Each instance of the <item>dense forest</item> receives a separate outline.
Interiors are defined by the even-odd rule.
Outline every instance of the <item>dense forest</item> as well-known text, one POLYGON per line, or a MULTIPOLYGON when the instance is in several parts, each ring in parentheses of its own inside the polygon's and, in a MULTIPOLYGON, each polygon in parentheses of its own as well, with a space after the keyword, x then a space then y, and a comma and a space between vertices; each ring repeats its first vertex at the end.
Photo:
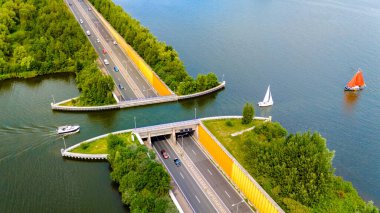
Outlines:
POLYGON ((95 61, 97 57, 95 52, 78 24, 64 2, 61 0, 30 0, 26 1, 18 0, 0 0, 0 79, 13 78, 24 78, 53 73, 64 72, 75 73, 77 84, 81 94, 77 105, 97 105, 114 103, 116 101, 112 97, 113 83, 111 78, 107 76, 103 76, 99 69, 96 68, 95 61))
POLYGON ((177 212, 176 208, 168 196, 168 192, 170 188, 170 177, 162 165, 155 161, 155 154, 152 150, 148 150, 147 146, 132 144, 127 145, 121 138, 116 135, 109 135, 107 138, 109 156, 107 156, 112 168, 111 177, 119 186, 119 191, 122 196, 122 202, 127 205, 132 213, 150 212, 154 213, 177 212))
POLYGON ((365 203, 354 188, 350 182, 345 181, 340 177, 334 175, 334 170, 332 166, 332 161, 334 153, 327 148, 325 139, 318 132, 312 133, 308 132, 304 133, 290 134, 278 123, 266 122, 256 127, 254 130, 242 137, 244 144, 243 150, 245 150, 243 158, 245 167, 248 171, 283 209, 287 212, 355 212, 378 213, 379 211, 371 202, 365 203))
POLYGON ((216 86, 219 84, 216 76, 213 72, 206 75, 198 75, 196 79, 193 79, 186 71, 182 61, 180 59, 177 52, 170 46, 160 41, 147 29, 125 12, 120 6, 116 6, 111 0, 89 0, 103 16, 119 33, 147 63, 169 87, 179 95, 185 95, 206 90, 216 86))

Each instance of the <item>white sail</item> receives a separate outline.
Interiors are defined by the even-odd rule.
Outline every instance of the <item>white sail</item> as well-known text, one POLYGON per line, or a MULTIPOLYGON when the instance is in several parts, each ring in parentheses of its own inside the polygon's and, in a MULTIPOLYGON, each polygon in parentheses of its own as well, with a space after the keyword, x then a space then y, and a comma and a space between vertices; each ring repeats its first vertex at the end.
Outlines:
POLYGON ((270 89, 270 85, 269 85, 265 95, 263 101, 258 103, 259 106, 262 107, 269 106, 273 105, 273 101, 270 89))
POLYGON ((270 91, 269 97, 270 97, 268 102, 272 104, 273 104, 273 101, 272 96, 270 91))
POLYGON ((268 86, 266 93, 262 102, 268 102, 270 97, 270 86, 268 86))

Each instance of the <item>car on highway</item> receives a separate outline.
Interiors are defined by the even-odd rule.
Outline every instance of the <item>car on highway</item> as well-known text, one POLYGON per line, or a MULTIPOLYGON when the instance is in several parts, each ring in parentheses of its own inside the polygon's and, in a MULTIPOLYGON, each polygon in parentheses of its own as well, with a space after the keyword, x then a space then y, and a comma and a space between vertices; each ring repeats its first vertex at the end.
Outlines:
POLYGON ((161 153, 164 159, 168 159, 169 157, 168 153, 163 149, 162 148, 161 153))
POLYGON ((125 88, 120 84, 118 84, 119 88, 122 90, 125 88))
POLYGON ((105 48, 104 47, 102 51, 104 55, 105 54, 107 53, 107 52, 105 48))
POLYGON ((119 70, 117 66, 114 66, 114 70, 115 72, 119 72, 119 70))
POLYGON ((89 37, 91 34, 89 30, 87 30, 86 33, 89 37))
POLYGON ((174 162, 177 167, 181 166, 181 162, 177 157, 176 159, 175 157, 174 162))
POLYGON ((109 65, 109 63, 107 59, 104 59, 104 63, 105 65, 109 65))
POLYGON ((112 44, 117 45, 117 42, 115 41, 112 42, 114 43, 112 44))
POLYGON ((83 24, 83 20, 81 19, 80 18, 80 23, 83 24))
POLYGON ((98 37, 96 40, 99 44, 100 42, 99 38, 98 37))

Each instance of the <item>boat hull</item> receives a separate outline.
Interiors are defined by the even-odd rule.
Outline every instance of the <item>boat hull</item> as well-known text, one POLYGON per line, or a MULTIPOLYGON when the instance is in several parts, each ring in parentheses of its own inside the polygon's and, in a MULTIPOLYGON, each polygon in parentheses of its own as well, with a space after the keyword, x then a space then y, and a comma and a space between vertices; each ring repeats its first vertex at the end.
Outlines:
POLYGON ((273 102, 259 102, 258 105, 260 107, 266 107, 274 105, 273 104, 273 102))
POLYGON ((347 87, 347 86, 343 89, 346 91, 358 91, 364 89, 364 86, 360 87, 359 86, 351 87, 347 87))
POLYGON ((79 125, 77 126, 64 126, 63 129, 59 128, 57 130, 57 134, 60 135, 67 135, 74 134, 80 131, 80 127, 79 125))

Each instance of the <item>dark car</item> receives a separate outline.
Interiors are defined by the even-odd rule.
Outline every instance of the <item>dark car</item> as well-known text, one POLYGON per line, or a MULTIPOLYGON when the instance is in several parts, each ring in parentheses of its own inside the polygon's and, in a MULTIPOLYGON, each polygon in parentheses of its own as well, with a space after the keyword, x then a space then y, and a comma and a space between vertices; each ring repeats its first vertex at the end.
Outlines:
POLYGON ((164 159, 168 159, 169 157, 168 153, 163 149, 162 151, 161 149, 161 153, 164 159))
POLYGON ((119 88, 123 90, 124 88, 121 84, 117 85, 119 86, 119 88))
POLYGON ((177 167, 181 166, 181 162, 177 157, 176 159, 175 157, 174 162, 177 167))
POLYGON ((119 72, 119 70, 117 66, 114 66, 114 70, 115 72, 119 72))

